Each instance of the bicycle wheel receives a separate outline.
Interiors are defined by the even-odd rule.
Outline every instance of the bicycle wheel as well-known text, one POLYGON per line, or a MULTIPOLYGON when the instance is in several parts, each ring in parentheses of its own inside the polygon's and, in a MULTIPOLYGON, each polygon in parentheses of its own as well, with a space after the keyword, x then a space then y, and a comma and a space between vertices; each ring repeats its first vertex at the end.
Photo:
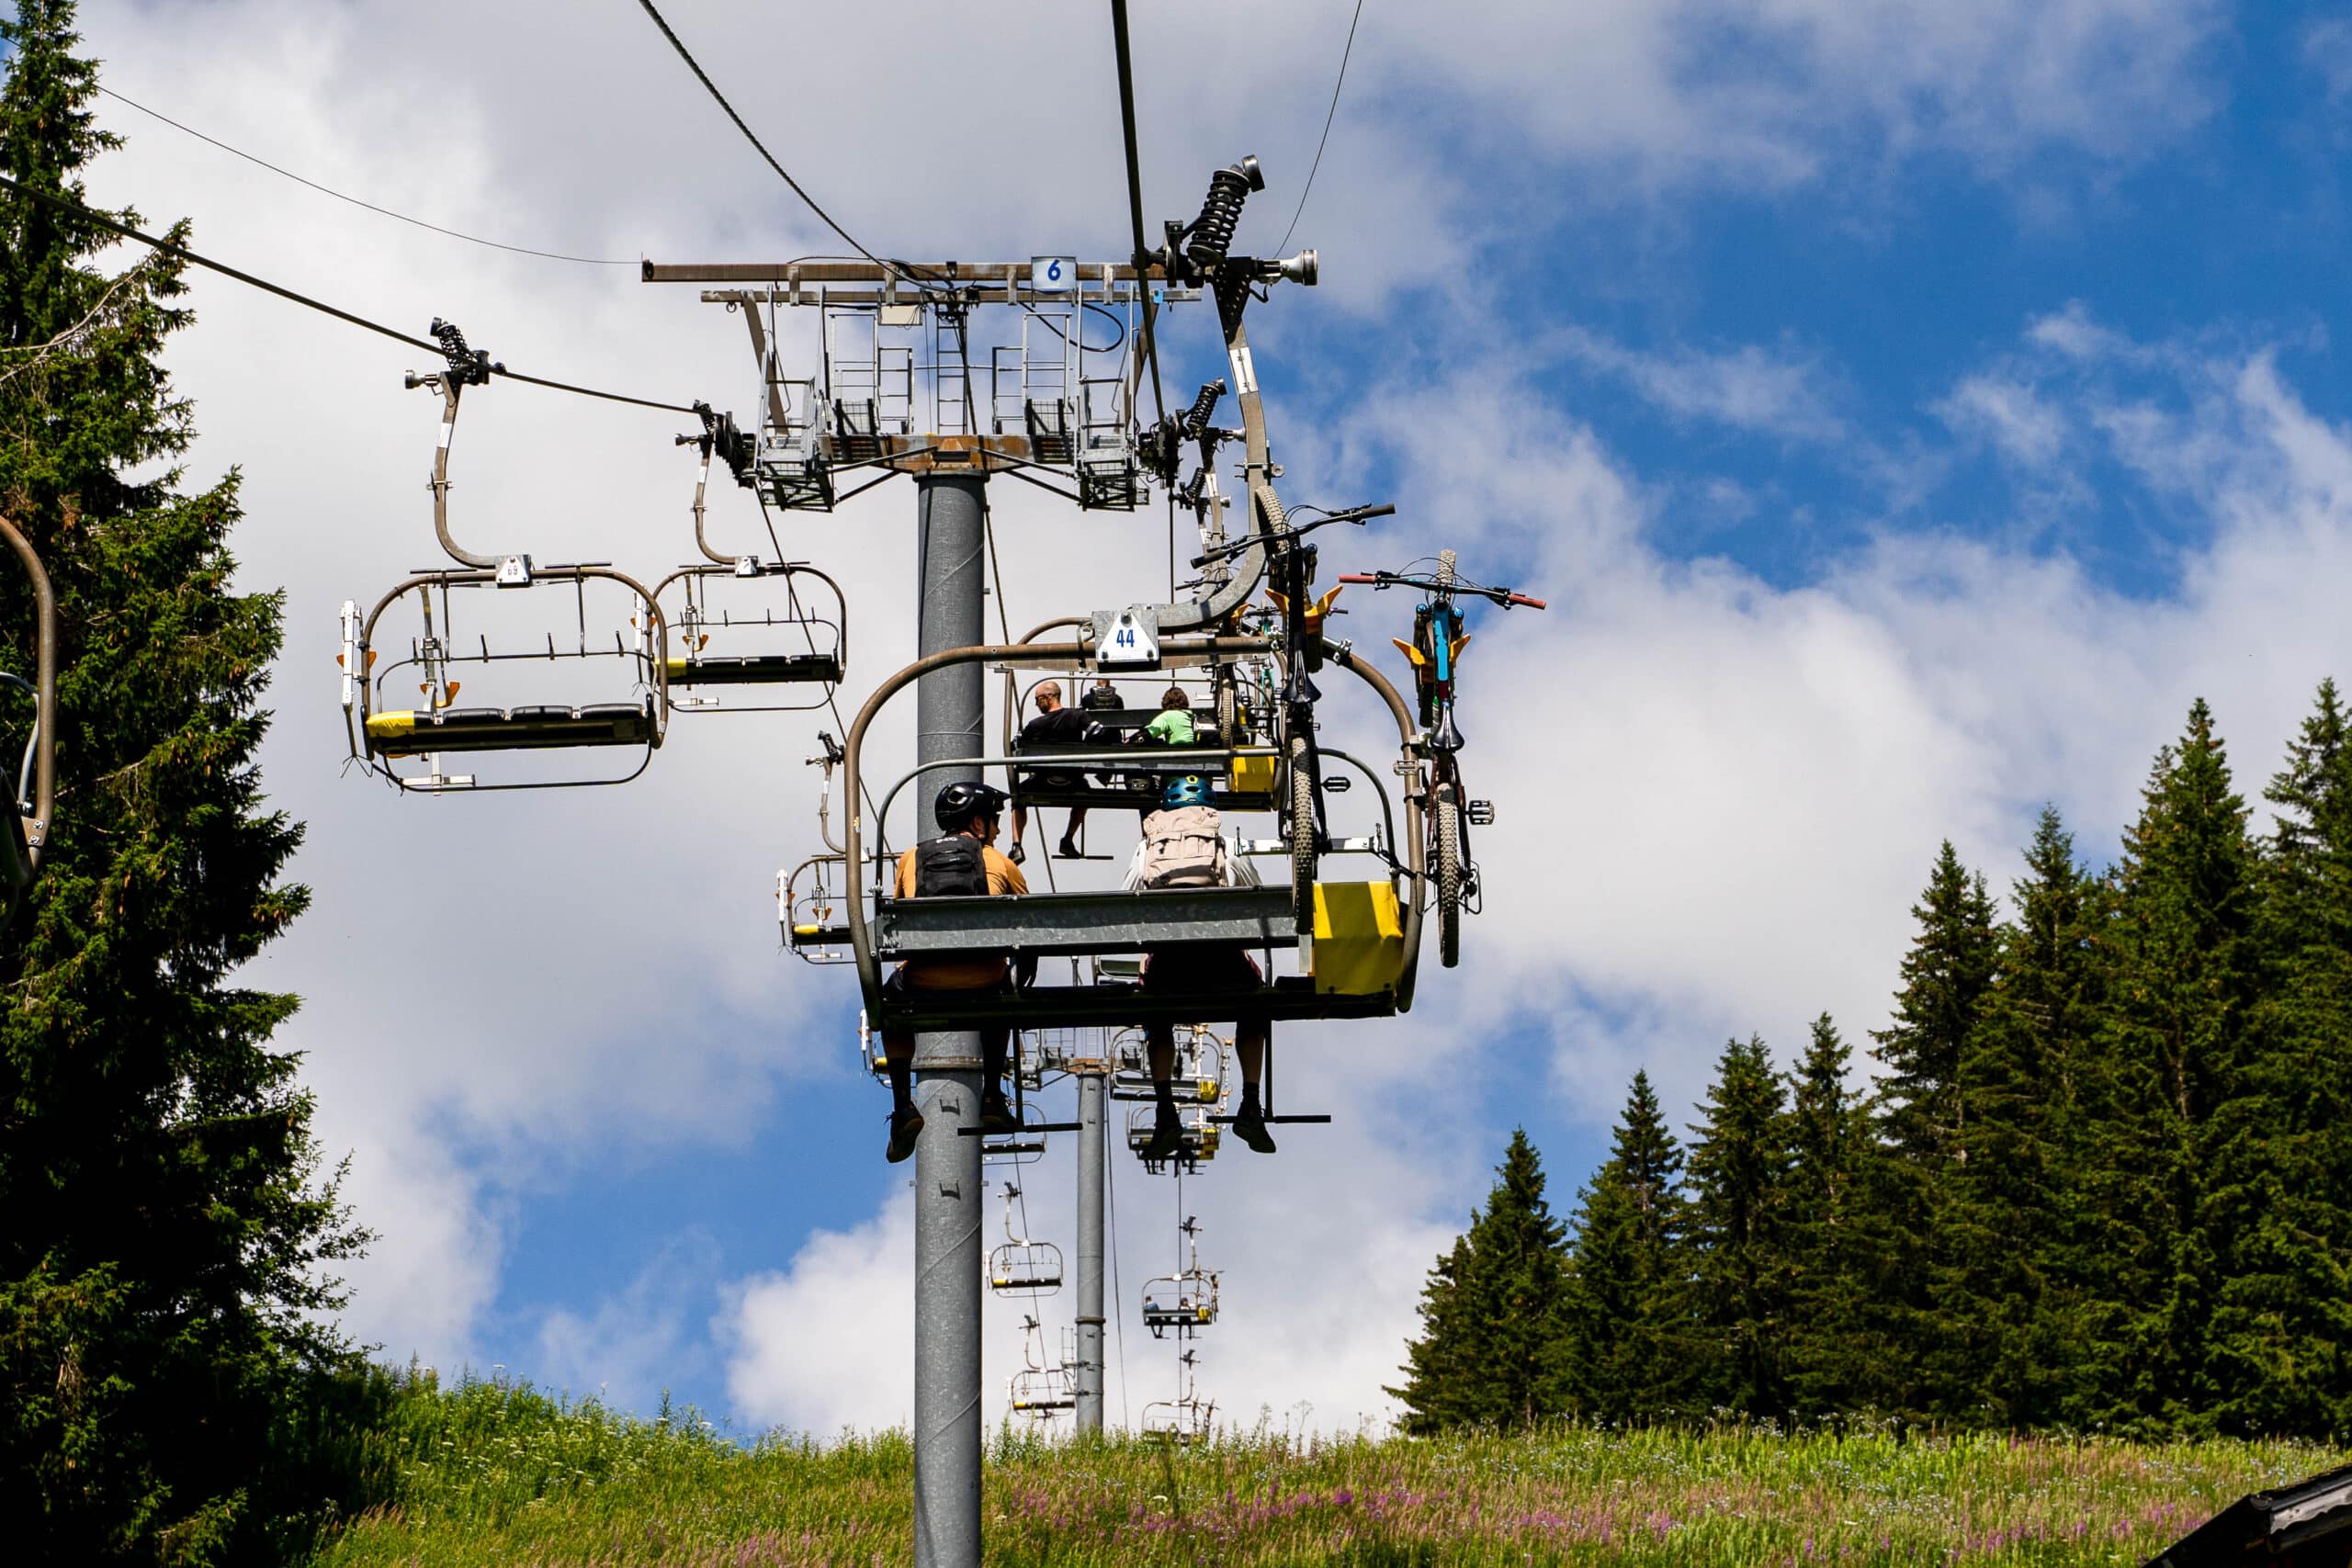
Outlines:
POLYGON ((1315 781, 1309 761, 1309 742, 1305 736, 1294 736, 1289 741, 1290 829, 1294 890, 1294 912, 1298 932, 1310 935, 1314 928, 1315 829, 1315 781))
POLYGON ((1441 797, 1436 804, 1436 869, 1441 963, 1448 969, 1458 965, 1461 910, 1461 828, 1458 804, 1451 798, 1441 797))

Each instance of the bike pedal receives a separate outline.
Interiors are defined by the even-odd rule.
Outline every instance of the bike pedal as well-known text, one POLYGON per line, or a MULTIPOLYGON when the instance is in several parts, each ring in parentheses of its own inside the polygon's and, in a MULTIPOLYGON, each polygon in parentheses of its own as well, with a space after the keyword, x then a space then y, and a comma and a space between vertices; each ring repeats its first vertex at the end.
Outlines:
POLYGON ((1466 803, 1465 815, 1468 821, 1472 826, 1486 827, 1493 825, 1496 819, 1495 807, 1490 800, 1472 800, 1466 803))

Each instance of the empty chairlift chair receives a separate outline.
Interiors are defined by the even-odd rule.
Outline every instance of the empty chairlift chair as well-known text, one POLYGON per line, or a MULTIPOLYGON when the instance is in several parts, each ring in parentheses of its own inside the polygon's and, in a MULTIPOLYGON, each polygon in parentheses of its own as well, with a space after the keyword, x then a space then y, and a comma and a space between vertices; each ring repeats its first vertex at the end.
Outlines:
POLYGON ((481 556, 464 550, 450 536, 447 509, 449 449, 463 387, 484 383, 492 369, 486 354, 469 350, 456 327, 435 321, 448 365, 440 374, 408 378, 408 385, 438 389, 446 400, 432 482, 436 536, 459 569, 419 571, 398 584, 363 615, 355 602, 344 606, 343 703, 352 755, 405 790, 505 789, 616 784, 638 776, 662 742, 667 709, 667 626, 654 597, 639 582, 603 563, 541 564, 526 555, 481 556), (489 776, 443 772, 446 755, 482 753, 489 776), (413 616, 403 648, 384 624, 394 610, 413 616), (605 760, 567 768, 550 759, 577 751, 605 760), (482 685, 490 687, 496 705, 481 701, 482 685), (542 605, 560 605, 553 625, 542 605))
POLYGON ((1063 1254, 1054 1243, 1030 1240, 1016 1228, 1014 1205, 1020 1197, 1020 1189, 1008 1182, 1004 1188, 1006 1239, 990 1250, 988 1265, 989 1288, 1001 1293, 1043 1294, 1059 1291, 1064 1276, 1063 1254))
POLYGON ((706 494, 712 457, 718 455, 745 489, 756 483, 752 443, 731 418, 697 403, 705 431, 676 439, 698 447, 700 458, 693 507, 696 547, 704 559, 675 570, 656 585, 653 597, 663 608, 671 639, 663 674, 673 707, 686 711, 798 711, 825 705, 845 673, 847 605, 835 580, 805 563, 763 560, 756 554, 729 557, 710 547, 705 531, 706 494))

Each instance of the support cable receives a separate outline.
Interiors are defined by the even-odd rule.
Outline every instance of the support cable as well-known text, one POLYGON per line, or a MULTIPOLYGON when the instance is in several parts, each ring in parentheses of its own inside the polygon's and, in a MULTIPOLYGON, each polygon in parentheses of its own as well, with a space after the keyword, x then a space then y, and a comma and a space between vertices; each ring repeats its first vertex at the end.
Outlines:
POLYGON ((639 0, 641 7, 716 103, 765 162, 819 220, 860 254, 874 265, 898 272, 910 283, 927 291, 942 283, 935 274, 927 278, 922 275, 926 270, 899 260, 876 255, 850 233, 821 207, 773 154, 710 78, 650 0, 639 0))
POLYGON ((1138 148, 1126 0, 1111 0, 1131 221, 1137 288, 1143 306, 1140 348, 1151 372, 1155 415, 1164 424, 1166 414, 1156 341, 1156 310, 1148 276, 1151 262, 1147 240, 1140 182, 1138 148))
POLYGON ((1274 248, 1274 254, 1281 255, 1286 253, 1312 188, 1335 117, 1364 0, 1357 0, 1325 125, 1306 181, 1290 223, 1282 240, 1274 248))
POLYGON ((452 238, 518 254, 582 265, 606 266, 628 266, 639 265, 628 259, 595 258, 545 251, 507 243, 460 231, 404 214, 329 187, 207 134, 103 85, 96 86, 99 93, 191 137, 324 195, 375 213, 452 238))
MULTIPOLYGON (((438 356, 445 353, 441 344, 418 338, 203 255, 177 243, 147 234, 84 204, 26 185, 8 175, 0 175, 0 187, 62 210, 72 212, 102 228, 170 255, 369 332, 438 356)), ((489 373, 517 382, 585 397, 666 412, 694 413, 694 406, 654 400, 529 376, 492 363, 489 373)))

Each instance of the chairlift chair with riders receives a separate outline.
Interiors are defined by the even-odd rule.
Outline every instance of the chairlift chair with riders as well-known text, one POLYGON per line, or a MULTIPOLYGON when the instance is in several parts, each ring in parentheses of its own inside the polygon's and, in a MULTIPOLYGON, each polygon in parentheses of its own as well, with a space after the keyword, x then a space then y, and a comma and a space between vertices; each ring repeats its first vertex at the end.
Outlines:
POLYGON ((436 320, 432 329, 447 362, 442 371, 405 380, 441 392, 444 407, 431 482, 436 536, 459 568, 420 570, 397 584, 363 615, 355 602, 343 606, 343 704, 352 756, 404 790, 428 793, 611 784, 636 778, 662 742, 668 706, 666 624, 654 596, 634 579, 603 563, 548 564, 522 554, 486 556, 466 551, 451 537, 448 514, 448 453, 464 388, 485 384, 493 367, 486 352, 469 349, 457 326, 436 320), (397 606, 413 606, 417 627, 402 654, 379 666, 384 617, 397 606), (499 686, 516 685, 537 699, 499 706, 458 704, 469 680, 499 686), (444 773, 441 760, 450 753, 476 754, 515 771, 514 777, 444 773), (509 607, 559 595, 567 604, 560 631, 509 607), (456 624, 460 604, 500 624, 496 647, 490 634, 456 624), (619 761, 565 771, 551 761, 559 754, 582 751, 619 761), (583 673, 604 666, 620 674, 600 693, 577 688, 583 673), (395 707, 391 694, 414 682, 422 705, 395 707))
POLYGON ((0 828, 0 927, 5 925, 39 874, 53 822, 58 720, 56 701, 57 618, 54 593, 45 569, 25 536, 9 520, 0 517, 0 533, 28 576, 34 614, 34 673, 29 677, 0 670, 0 683, 32 698, 32 721, 13 788, 8 823, 0 828))
POLYGON ((1209 805, 1226 813, 1265 812, 1278 807, 1281 736, 1264 732, 1268 707, 1259 694, 1271 689, 1271 659, 1255 659, 1122 679, 1078 671, 1045 673, 1023 686, 1008 666, 1003 737, 1010 802, 1025 808, 1152 809, 1170 778, 1199 773, 1210 785, 1209 805), (1021 732, 1035 712, 1035 692, 1047 678, 1057 678, 1068 694, 1087 680, 1086 695, 1065 705, 1086 714, 1089 738, 1076 740, 1035 740, 1021 732), (1172 686, 1188 692, 1198 739, 1188 746, 1147 739, 1146 729, 1159 716, 1162 694, 1172 686), (1118 706, 1089 706, 1086 700, 1105 688, 1120 694, 1118 706), (1074 766, 1070 761, 1116 750, 1117 763, 1074 766))
POLYGON ((695 402, 704 431, 676 437, 677 444, 696 446, 700 458, 693 506, 695 543, 703 560, 681 567, 656 583, 653 597, 665 607, 671 639, 665 671, 671 703, 681 711, 771 712, 805 710, 826 705, 846 671, 846 601, 836 580, 807 563, 721 554, 709 545, 705 528, 707 491, 712 458, 716 454, 743 488, 753 488, 752 439, 736 428, 733 417, 695 402), (803 579, 821 591, 805 604, 799 588, 803 579), (803 700, 781 700, 778 690, 813 692, 803 700))
POLYGON ((1142 1292, 1142 1317, 1156 1339, 1173 1330, 1181 1340, 1216 1322, 1219 1304, 1219 1272, 1204 1269, 1199 1263, 1198 1247, 1201 1226, 1195 1217, 1188 1215, 1179 1227, 1187 1247, 1186 1267, 1173 1275, 1148 1280, 1142 1292))

